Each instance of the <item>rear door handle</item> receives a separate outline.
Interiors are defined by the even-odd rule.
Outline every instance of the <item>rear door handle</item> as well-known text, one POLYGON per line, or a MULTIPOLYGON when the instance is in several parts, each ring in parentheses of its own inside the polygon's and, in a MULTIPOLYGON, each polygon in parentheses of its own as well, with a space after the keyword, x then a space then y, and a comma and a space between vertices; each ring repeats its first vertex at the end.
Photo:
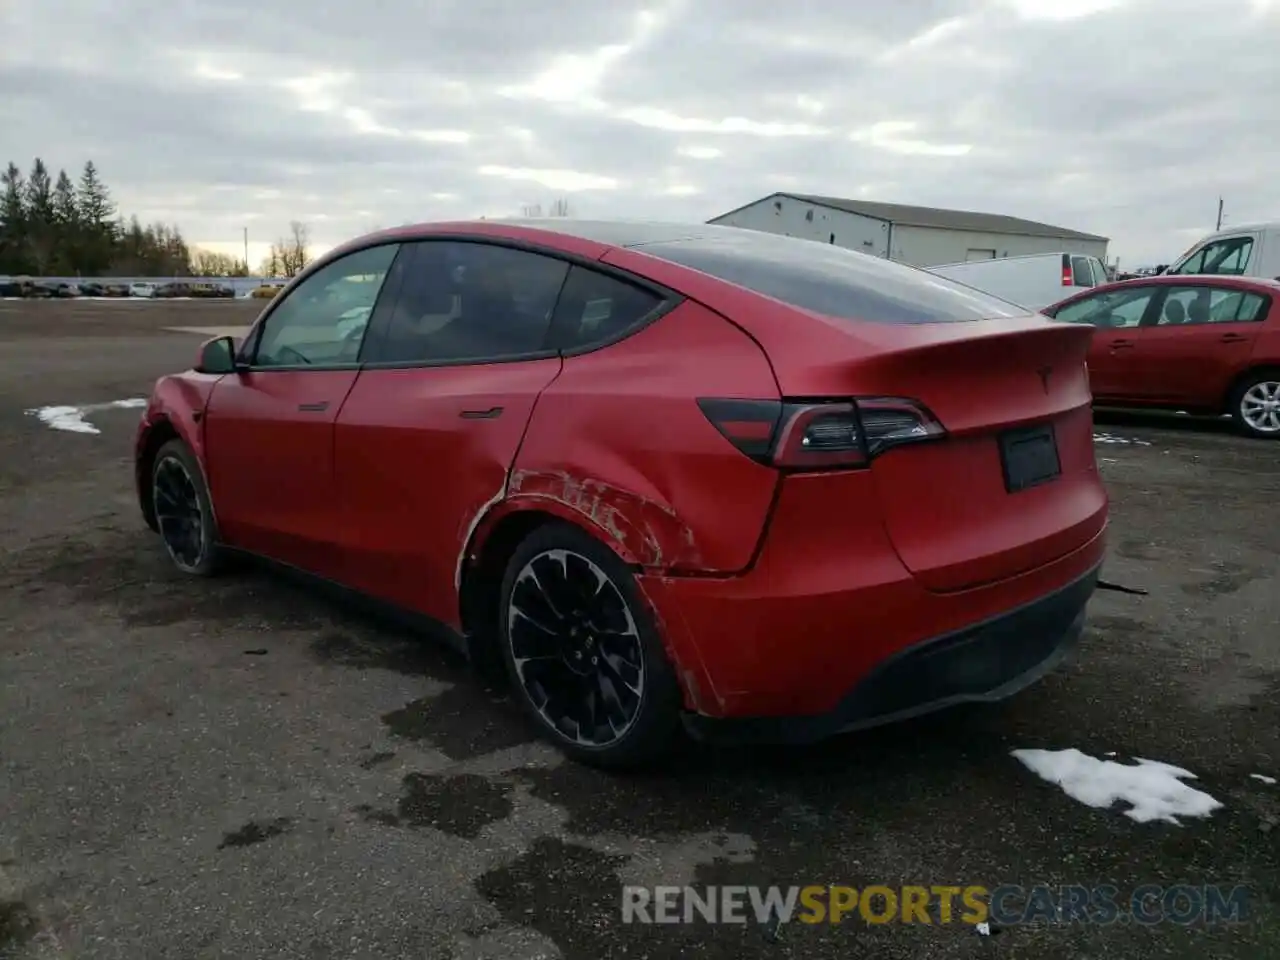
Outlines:
POLYGON ((1227 343, 1235 343, 1247 341, 1249 338, 1243 335, 1231 333, 1221 335, 1220 342, 1227 343))
POLYGON ((329 401, 318 401, 320 402, 305 403, 299 404, 298 409, 301 412, 323 412, 327 410, 329 406, 329 401))
POLYGON ((1126 339, 1117 339, 1112 341, 1110 345, 1112 349, 1129 348, 1134 347, 1134 341, 1126 339))
POLYGON ((469 409, 461 411, 460 416, 465 419, 494 419, 500 416, 504 409, 502 406, 495 406, 485 410, 469 409))

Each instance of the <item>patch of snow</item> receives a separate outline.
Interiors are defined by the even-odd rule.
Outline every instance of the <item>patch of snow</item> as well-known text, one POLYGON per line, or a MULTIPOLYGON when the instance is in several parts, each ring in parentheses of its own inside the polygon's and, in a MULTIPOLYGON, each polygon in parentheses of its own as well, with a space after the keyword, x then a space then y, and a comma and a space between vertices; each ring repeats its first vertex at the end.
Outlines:
POLYGON ((130 398, 122 400, 76 406, 64 405, 47 406, 26 410, 28 414, 36 417, 50 428, 63 431, 90 434, 100 434, 100 430, 85 419, 85 414, 110 409, 136 409, 145 407, 148 402, 146 398, 130 398))
POLYGON ((28 411, 52 429, 61 430, 71 432, 97 434, 101 432, 96 427, 84 420, 82 411, 79 407, 71 406, 47 406, 28 411))
POLYGON ((976 924, 976 931, 981 936, 990 936, 990 924, 984 921, 976 924))
POLYGON ((1095 443, 1114 444, 1129 444, 1143 446, 1152 446, 1151 442, 1138 439, 1121 437, 1108 433, 1094 433, 1093 438, 1095 443))
POLYGON ((1213 797, 1181 781, 1195 779, 1195 775, 1181 768, 1160 762, 1136 758, 1136 766, 1095 758, 1073 748, 1057 751, 1030 749, 1013 750, 1012 755, 1038 776, 1061 787, 1068 796, 1096 809, 1107 809, 1120 800, 1132 807, 1124 813, 1133 820, 1144 823, 1157 820, 1180 825, 1179 816, 1205 817, 1224 805, 1213 797))
POLYGON ((1277 783, 1277 779, 1263 774, 1253 773, 1250 777, 1265 784, 1274 785, 1277 783))

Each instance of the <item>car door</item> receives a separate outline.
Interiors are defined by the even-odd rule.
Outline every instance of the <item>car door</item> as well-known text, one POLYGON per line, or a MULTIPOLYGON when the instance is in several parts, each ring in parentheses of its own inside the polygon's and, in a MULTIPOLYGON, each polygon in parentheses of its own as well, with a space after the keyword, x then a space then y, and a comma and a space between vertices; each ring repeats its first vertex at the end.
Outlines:
POLYGON ((1091 324, 1095 330, 1087 360, 1092 391, 1096 400, 1124 401, 1133 397, 1133 361, 1140 348, 1141 321, 1153 308, 1159 288, 1154 286, 1124 286, 1108 288, 1048 311, 1058 321, 1091 324))
POLYGON ((368 361, 342 407, 335 434, 337 488, 344 507, 338 530, 346 561, 342 580, 363 591, 455 626, 458 622, 457 588, 462 550, 485 508, 504 495, 510 470, 540 393, 561 372, 561 357, 547 345, 551 317, 570 264, 558 258, 492 242, 425 239, 408 247, 404 280, 393 308, 371 328, 368 361))
POLYGON ((210 488, 222 536, 231 544, 326 577, 338 571, 331 532, 336 505, 333 451, 335 421, 346 397, 357 378, 365 327, 352 326, 347 315, 359 305, 374 311, 387 287, 399 247, 395 244, 382 244, 343 255, 316 270, 268 308, 245 342, 239 358, 247 368, 218 381, 204 415, 205 446, 210 488))
POLYGON ((1248 363, 1268 305, 1265 298, 1247 290, 1191 281, 1187 285, 1168 286, 1160 309, 1144 318, 1141 334, 1142 343, 1132 362, 1142 399, 1154 403, 1182 406, 1189 409, 1217 409, 1222 403, 1232 382, 1248 363))

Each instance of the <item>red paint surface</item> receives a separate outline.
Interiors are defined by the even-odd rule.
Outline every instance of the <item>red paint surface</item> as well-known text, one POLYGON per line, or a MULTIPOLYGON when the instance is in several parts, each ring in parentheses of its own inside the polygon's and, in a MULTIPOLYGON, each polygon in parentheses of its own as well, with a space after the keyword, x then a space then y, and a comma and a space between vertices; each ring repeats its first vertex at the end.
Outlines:
MULTIPOLYGON (((1272 299, 1265 317, 1260 321, 1199 323, 1096 329, 1088 355, 1092 393, 1099 402, 1130 406, 1169 407, 1213 413, 1226 412, 1233 389, 1249 371, 1280 367, 1280 282, 1228 276, 1165 275, 1110 284, 1105 289, 1208 286, 1216 289, 1241 290, 1272 299)), ((1050 313, 1086 298, 1097 290, 1065 299, 1047 309, 1050 313)))
POLYGON ((502 517, 533 510, 576 523, 636 566, 691 708, 714 715, 815 713, 826 709, 882 659, 904 647, 997 615, 1065 586, 1101 561, 1108 502, 1094 463, 1084 359, 1091 331, 1032 319, 907 327, 825 320, 635 252, 497 224, 441 225, 438 230, 516 236, 624 265, 691 298, 655 323, 620 342, 586 354, 545 360, 413 369, 241 373, 213 379, 185 373, 157 385, 153 415, 173 418, 204 462, 223 534, 229 542, 302 567, 458 626, 460 568, 477 555, 502 517), (872 395, 914 397, 938 417, 949 436, 887 451, 865 469, 814 475, 784 474, 748 459, 717 431, 696 405, 699 397, 751 399, 872 395), (997 439, 1002 430, 1033 421, 1054 425, 1064 475, 1054 482, 1013 495, 1004 491, 997 439), (502 415, 478 420, 461 414, 497 407, 502 415), (324 403, 325 411, 299 411, 299 405, 324 403))

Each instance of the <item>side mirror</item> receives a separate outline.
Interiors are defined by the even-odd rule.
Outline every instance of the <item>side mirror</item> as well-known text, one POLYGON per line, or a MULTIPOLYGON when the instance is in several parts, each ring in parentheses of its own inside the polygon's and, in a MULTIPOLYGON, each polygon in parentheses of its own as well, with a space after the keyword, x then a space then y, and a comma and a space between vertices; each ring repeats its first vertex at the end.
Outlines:
POLYGON ((236 344, 234 338, 227 336, 210 339, 202 344, 197 364, 195 368, 196 372, 215 375, 233 373, 237 368, 236 359, 236 344))

